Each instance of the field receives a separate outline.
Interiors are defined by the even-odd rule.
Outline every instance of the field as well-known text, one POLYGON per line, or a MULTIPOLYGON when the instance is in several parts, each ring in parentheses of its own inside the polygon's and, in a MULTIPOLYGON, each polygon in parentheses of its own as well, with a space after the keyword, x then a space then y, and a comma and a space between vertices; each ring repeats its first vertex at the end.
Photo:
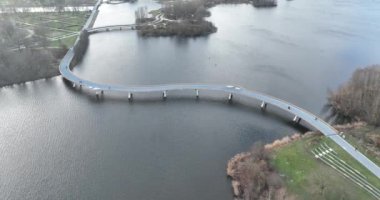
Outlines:
MULTIPOLYGON (((37 0, 0 0, 0 5, 11 6, 51 6, 57 4, 57 1, 54 0, 43 0, 45 1, 37 0)), ((58 1, 58 2, 62 4, 62 2, 64 6, 68 6, 87 5, 94 5, 96 1, 97 0, 67 0, 65 1, 61 0, 63 1, 58 1)))
POLYGON ((3 30, 9 30, 0 32, 0 44, 3 49, 8 49, 8 51, 0 51, 2 59, 0 63, 0 69, 2 73, 0 77, 0 86, 4 86, 23 82, 52 77, 59 74, 58 68, 58 64, 60 60, 64 55, 69 47, 73 45, 90 13, 86 12, 58 12, 54 13, 22 13, 2 14, 0 18, 3 30))
POLYGON ((369 158, 375 163, 380 166, 380 156, 378 155, 380 150, 375 144, 372 144, 374 139, 375 140, 379 140, 380 136, 380 128, 369 125, 365 125, 365 126, 350 130, 349 130, 345 132, 346 140, 369 158), (369 143, 369 138, 375 138, 370 142, 369 143))
POLYGON ((63 12, 59 13, 58 12, 54 13, 20 13, 7 15, 15 21, 18 28, 23 29, 32 34, 31 38, 42 37, 46 37, 48 43, 48 47, 58 47, 62 45, 69 47, 71 47, 75 41, 79 33, 87 19, 90 13, 86 12, 63 12))
POLYGON ((361 199, 375 199, 373 196, 353 182, 331 167, 324 163, 320 159, 316 159, 311 151, 323 145, 327 145, 333 149, 340 159, 344 160, 347 164, 360 172, 375 187, 380 188, 380 180, 362 166, 348 154, 331 140, 323 136, 315 135, 311 135, 283 147, 281 147, 273 152, 273 164, 277 170, 285 179, 287 188, 290 192, 296 194, 301 199, 310 199, 314 200, 325 199, 350 199, 354 200, 361 199))

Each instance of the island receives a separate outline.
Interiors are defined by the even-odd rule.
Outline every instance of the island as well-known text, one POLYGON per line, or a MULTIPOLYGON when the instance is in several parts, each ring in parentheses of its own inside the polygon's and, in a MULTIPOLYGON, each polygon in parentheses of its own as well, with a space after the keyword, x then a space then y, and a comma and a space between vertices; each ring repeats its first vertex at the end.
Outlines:
POLYGON ((163 0, 159 2, 163 5, 160 9, 152 11, 149 13, 143 8, 139 8, 136 12, 136 23, 138 25, 138 33, 142 36, 171 36, 190 37, 205 36, 216 32, 217 28, 214 24, 206 20, 205 17, 209 17, 211 14, 207 9, 220 4, 234 4, 243 3, 247 4, 250 3, 256 7, 272 7, 277 6, 277 0, 255 0, 251 1, 247 0, 220 0, 212 1, 208 0, 176 1, 167 1, 163 0))

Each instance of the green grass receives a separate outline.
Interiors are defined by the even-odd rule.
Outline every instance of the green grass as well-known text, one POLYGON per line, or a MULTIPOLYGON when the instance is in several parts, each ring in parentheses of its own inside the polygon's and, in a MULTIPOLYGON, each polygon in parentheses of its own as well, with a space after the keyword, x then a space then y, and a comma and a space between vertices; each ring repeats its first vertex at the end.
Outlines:
MULTIPOLYGON (((37 26, 45 26, 48 30, 47 36, 50 38, 56 37, 63 36, 67 34, 79 32, 81 30, 87 19, 89 14, 88 12, 63 12, 61 13, 21 13, 9 15, 7 16, 13 17, 16 21, 30 24, 32 25, 20 25, 20 27, 33 30, 37 26)), ((69 38, 65 38, 60 41, 50 41, 49 47, 58 47, 62 44, 64 44, 68 47, 71 47, 74 43, 77 36, 74 36, 69 38)))
POLYGON ((344 160, 363 174, 368 177, 369 181, 380 188, 380 180, 363 167, 355 160, 350 155, 346 153, 331 140, 322 136, 308 136, 306 137, 274 151, 272 161, 275 167, 278 171, 285 178, 287 189, 301 199, 309 199, 313 200, 326 199, 350 199, 354 200, 361 199, 374 199, 371 195, 361 188, 330 167, 318 160, 312 155, 311 150, 316 147, 322 142, 326 142, 331 147, 338 153, 340 158, 344 160))
POLYGON ((156 16, 162 12, 158 9, 159 10, 154 10, 148 12, 151 14, 151 15, 156 16))
MULTIPOLYGON (((39 0, 16 0, 18 1, 12 0, 0 0, 0 5, 12 5, 29 6, 51 6, 50 4, 46 4, 49 2, 45 1, 46 3, 43 5, 41 5, 41 1, 39 0)), ((94 5, 96 2, 96 0, 92 0, 94 1, 89 0, 89 1, 85 2, 90 5, 94 5)), ((69 1, 66 1, 65 6, 69 6, 72 5, 69 1)))
POLYGON ((355 134, 358 135, 377 134, 377 135, 380 134, 380 128, 369 125, 367 125, 356 129, 350 130, 345 133, 346 137, 346 139, 349 143, 358 148, 358 150, 368 157, 371 160, 378 165, 380 165, 380 158, 369 151, 367 151, 367 149, 365 145, 364 146, 365 142, 361 142, 357 137, 351 136, 355 134))
POLYGON ((63 44, 67 47, 70 48, 75 42, 77 38, 75 35, 74 37, 66 38, 59 41, 60 40, 54 41, 53 40, 50 44, 50 46, 55 47, 60 47, 62 43, 63 44))
POLYGON ((346 152, 346 151, 341 148, 330 139, 326 138, 322 138, 321 140, 325 142, 337 152, 340 158, 346 162, 348 164, 359 171, 365 176, 367 177, 368 181, 374 185, 378 188, 380 188, 380 179, 378 178, 374 175, 357 161, 356 160, 352 158, 353 157, 346 152))

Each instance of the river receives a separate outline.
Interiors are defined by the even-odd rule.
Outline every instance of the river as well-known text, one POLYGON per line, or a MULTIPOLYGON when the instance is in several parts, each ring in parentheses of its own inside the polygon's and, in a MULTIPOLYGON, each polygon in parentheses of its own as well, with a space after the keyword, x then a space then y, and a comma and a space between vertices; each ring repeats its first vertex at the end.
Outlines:
MULTIPOLYGON (((124 95, 106 95, 98 102, 93 92, 74 90, 63 82, 61 76, 0 89, 0 199, 135 199, 146 200, 209 199, 228 200, 232 199, 231 187, 225 171, 227 160, 237 153, 248 149, 256 141, 268 142, 297 131, 297 127, 292 126, 290 117, 269 108, 268 113, 261 113, 258 108, 259 102, 253 102, 237 97, 235 103, 227 104, 227 95, 218 93, 206 94, 200 92, 201 99, 196 102, 194 94, 186 92, 169 93, 166 101, 160 100, 160 94, 136 95, 134 102, 129 103, 124 95)), ((249 5, 221 5, 211 9, 212 15, 208 19, 218 27, 217 33, 201 38, 182 39, 176 38, 140 38, 134 31, 101 33, 90 36, 90 45, 82 63, 74 69, 75 73, 84 78, 96 81, 123 84, 195 83, 218 83, 239 85, 284 99, 317 114, 326 102, 327 90, 336 88, 350 77, 351 73, 359 67, 380 62, 380 5, 373 1, 347 0, 296 0, 292 1, 280 1, 276 9, 257 9, 249 5)), ((134 10, 143 5, 151 9, 159 7, 156 3, 142 0, 134 4, 102 5, 95 26, 130 23, 134 22, 134 10)))

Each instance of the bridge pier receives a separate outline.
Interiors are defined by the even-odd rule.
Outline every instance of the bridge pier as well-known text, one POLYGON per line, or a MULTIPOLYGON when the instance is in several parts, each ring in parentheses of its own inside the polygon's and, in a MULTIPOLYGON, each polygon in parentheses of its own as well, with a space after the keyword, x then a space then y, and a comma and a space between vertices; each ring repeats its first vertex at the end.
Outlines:
POLYGON ((261 110, 264 111, 266 110, 267 104, 267 103, 263 101, 260 106, 261 110))
POLYGON ((293 122, 297 124, 299 124, 300 123, 302 119, 296 115, 293 119, 293 122))
POLYGON ((194 90, 196 91, 196 98, 199 99, 199 90, 198 89, 194 90))
POLYGON ((100 93, 101 93, 102 96, 104 93, 104 91, 102 89, 100 93))
POLYGON ((131 101, 133 100, 133 93, 128 93, 128 100, 131 101))
POLYGON ((228 101, 231 102, 232 102, 233 96, 233 94, 231 92, 228 97, 228 101))
POLYGON ((76 84, 74 82, 72 86, 74 89, 76 86, 76 84))
POLYGON ((162 98, 163 96, 163 100, 166 100, 167 98, 167 91, 164 91, 163 94, 162 98))
POLYGON ((99 91, 96 91, 95 94, 97 99, 99 99, 99 91))

